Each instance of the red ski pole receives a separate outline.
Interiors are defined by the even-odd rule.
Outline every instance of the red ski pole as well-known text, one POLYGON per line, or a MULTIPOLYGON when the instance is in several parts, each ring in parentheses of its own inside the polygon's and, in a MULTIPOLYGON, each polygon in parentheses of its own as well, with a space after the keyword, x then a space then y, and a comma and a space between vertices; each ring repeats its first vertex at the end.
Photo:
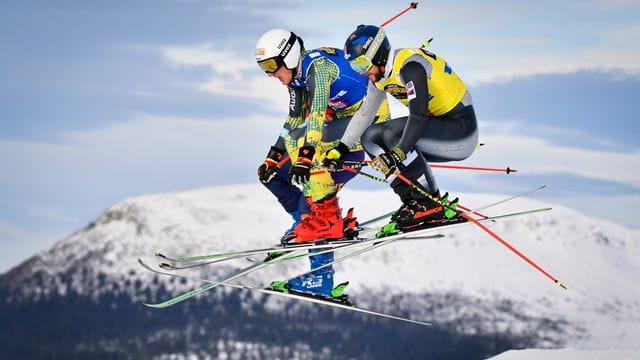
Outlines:
POLYGON ((290 158, 289 155, 286 155, 277 165, 278 169, 279 168, 285 164, 286 164, 287 160, 288 162, 290 158))
MULTIPOLYGON (((433 168, 440 168, 451 169, 466 170, 483 171, 487 171, 504 172, 508 174, 518 172, 518 170, 509 168, 511 167, 504 168, 482 167, 469 166, 453 165, 435 164, 431 163, 428 165, 433 168)), ((369 165, 371 162, 371 160, 362 160, 364 161, 352 162, 348 162, 350 166, 355 167, 360 167, 369 165)))
MULTIPOLYGON (((544 275, 553 281, 557 285, 564 289, 567 289, 565 285, 559 280, 546 271, 514 247, 484 225, 474 218, 467 214, 461 213, 460 215, 464 218, 474 223, 484 231, 502 244, 544 275)), ((396 170, 395 175, 404 182, 424 195, 434 200, 432 196, 426 191, 396 170)))
POLYGON ((380 27, 384 27, 386 25, 390 23, 405 13, 412 9, 416 9, 418 4, 418 2, 411 2, 409 6, 400 12, 384 22, 380 25, 380 27))
POLYGON ((482 167, 464 166, 453 165, 433 164, 428 164, 433 168, 439 168, 454 169, 467 170, 488 171, 505 172, 508 174, 513 173, 518 171, 507 166, 507 169, 499 168, 482 167))

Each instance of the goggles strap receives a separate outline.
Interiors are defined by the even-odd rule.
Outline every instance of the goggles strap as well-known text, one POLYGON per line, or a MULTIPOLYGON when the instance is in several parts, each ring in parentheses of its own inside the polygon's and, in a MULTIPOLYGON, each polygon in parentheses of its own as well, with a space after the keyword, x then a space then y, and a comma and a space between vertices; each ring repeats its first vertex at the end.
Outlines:
POLYGON ((386 34, 385 33, 384 28, 380 27, 375 36, 371 44, 367 50, 365 54, 365 56, 372 61, 384 40, 386 34))
POLYGON ((283 50, 280 52, 279 56, 284 62, 284 59, 288 54, 293 47, 297 38, 297 37, 292 31, 291 34, 283 50))

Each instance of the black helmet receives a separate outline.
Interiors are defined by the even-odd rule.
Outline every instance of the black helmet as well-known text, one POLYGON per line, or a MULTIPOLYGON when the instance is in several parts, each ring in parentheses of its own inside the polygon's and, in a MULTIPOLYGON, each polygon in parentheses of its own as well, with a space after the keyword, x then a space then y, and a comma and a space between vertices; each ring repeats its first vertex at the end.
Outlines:
POLYGON ((364 54, 375 66, 385 66, 387 62, 390 50, 390 43, 383 29, 377 26, 371 25, 359 25, 354 32, 346 39, 344 51, 346 60, 350 60, 364 54))

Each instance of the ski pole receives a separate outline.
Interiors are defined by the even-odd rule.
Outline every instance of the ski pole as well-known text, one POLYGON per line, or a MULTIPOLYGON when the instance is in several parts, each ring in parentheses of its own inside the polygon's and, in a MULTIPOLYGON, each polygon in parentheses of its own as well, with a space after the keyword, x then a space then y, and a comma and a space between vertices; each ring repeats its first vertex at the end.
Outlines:
POLYGON ((434 164, 430 164, 431 167, 436 168, 456 169, 467 170, 488 171, 505 172, 508 174, 515 172, 517 172, 517 170, 507 167, 506 169, 498 168, 480 167, 464 166, 450 165, 434 164))
MULTIPOLYGON (((546 271, 514 247, 484 225, 482 224, 476 219, 471 216, 464 213, 459 214, 464 218, 474 223, 484 231, 502 244, 544 275, 553 281, 557 285, 564 289, 567 289, 565 285, 559 280, 546 271)), ((395 174, 397 177, 417 191, 435 201, 435 199, 424 189, 416 184, 412 181, 396 170, 395 174)), ((449 208, 448 205, 442 205, 444 206, 449 208)))
MULTIPOLYGON (((518 172, 518 170, 514 169, 509 168, 511 167, 503 168, 484 167, 466 166, 454 165, 434 164, 429 164, 430 167, 435 168, 455 169, 464 170, 487 171, 504 172, 508 174, 518 172)), ((369 165, 371 161, 369 160, 362 161, 344 161, 353 167, 363 167, 369 165)))
MULTIPOLYGON (((358 169, 353 167, 348 166, 344 165, 342 170, 346 170, 357 174, 362 175, 373 180, 384 183, 388 183, 386 178, 379 177, 360 171, 356 170, 358 169)), ((483 218, 487 218, 490 216, 488 216, 477 211, 478 210, 472 211, 471 209, 464 206, 458 203, 458 207, 467 212, 471 212, 483 218)), ((365 162, 360 162, 363 163, 365 162)))
POLYGON ((277 165, 278 169, 279 168, 285 164, 286 164, 287 160, 288 162, 290 158, 289 155, 286 155, 277 165))
POLYGON ((379 177, 360 171, 353 167, 347 166, 343 166, 343 170, 362 175, 376 181, 384 183, 387 183, 386 179, 381 177, 379 177))
POLYGON ((326 172, 333 172, 345 170, 356 174, 362 175, 376 181, 384 183, 387 183, 386 179, 384 178, 373 175, 360 171, 355 167, 347 166, 343 166, 343 168, 342 169, 334 170, 328 169, 328 168, 317 170, 310 172, 310 175, 315 175, 326 172))
POLYGON ((412 9, 416 9, 418 4, 418 2, 411 2, 409 6, 401 11, 397 14, 392 17, 381 24, 380 27, 383 27, 390 23, 405 13, 412 9))

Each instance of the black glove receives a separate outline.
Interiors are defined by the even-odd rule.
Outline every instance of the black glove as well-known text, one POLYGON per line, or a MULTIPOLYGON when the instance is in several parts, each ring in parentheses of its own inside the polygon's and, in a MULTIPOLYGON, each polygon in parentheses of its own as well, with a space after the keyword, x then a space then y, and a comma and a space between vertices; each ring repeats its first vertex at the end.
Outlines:
POLYGON ((344 143, 340 142, 337 146, 327 151, 325 157, 323 161, 323 165, 331 171, 335 171, 340 170, 343 168, 344 159, 346 155, 350 152, 348 147, 344 143))
POLYGON ((261 183, 266 184, 270 183, 276 176, 279 168, 278 164, 282 159, 284 151, 272 146, 266 158, 263 163, 259 166, 258 171, 258 176, 261 183))
POLYGON ((310 146, 304 146, 299 149, 298 159, 295 164, 293 164, 289 172, 289 180, 292 184, 295 182, 302 185, 309 181, 310 177, 310 171, 313 166, 313 157, 315 153, 315 149, 310 146))
POLYGON ((377 156, 372 160, 371 165, 374 169, 382 173, 387 177, 396 171, 399 164, 406 158, 406 154, 400 147, 395 147, 390 151, 377 156))

